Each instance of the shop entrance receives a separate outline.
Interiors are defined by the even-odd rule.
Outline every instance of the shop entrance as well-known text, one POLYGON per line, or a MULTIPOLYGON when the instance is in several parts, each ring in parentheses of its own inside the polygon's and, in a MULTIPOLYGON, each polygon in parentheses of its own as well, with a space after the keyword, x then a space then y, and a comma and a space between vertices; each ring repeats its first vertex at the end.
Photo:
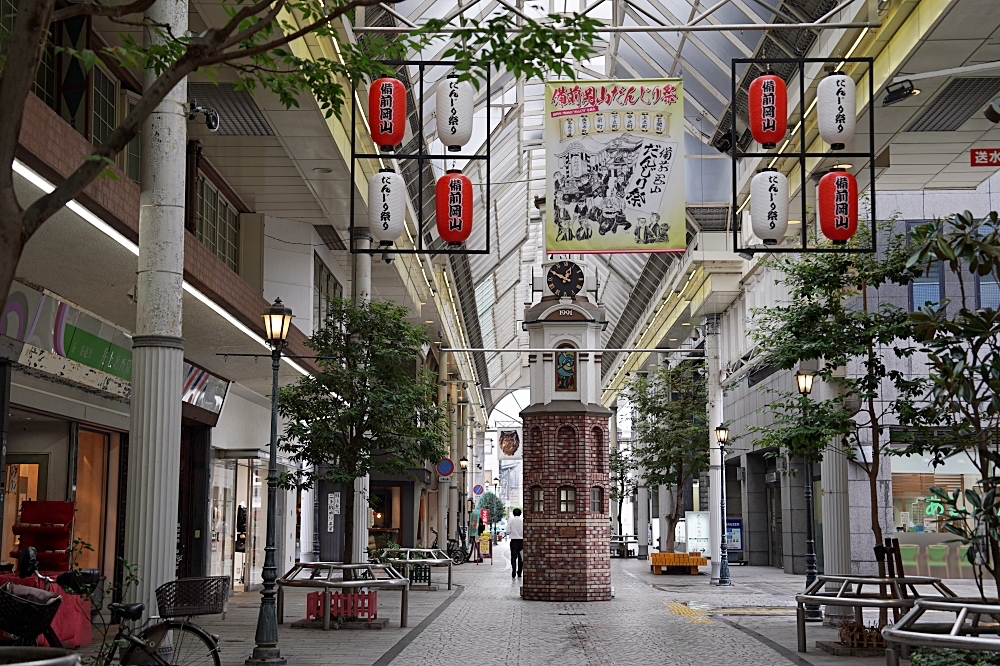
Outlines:
POLYGON ((210 561, 211 575, 230 575, 233 590, 247 591, 260 588, 266 538, 266 525, 267 461, 259 459, 260 452, 256 450, 232 450, 214 449, 211 498, 211 515, 212 527, 210 561))
POLYGON ((783 545, 782 522, 781 491, 780 483, 768 483, 766 487, 767 501, 767 517, 769 529, 769 566, 783 568, 783 545))
POLYGON ((3 533, 1 559, 6 560, 10 559, 9 553, 14 549, 15 537, 10 528, 17 520, 20 514, 21 505, 25 500, 32 501, 47 499, 46 489, 48 476, 48 456, 43 454, 8 454, 5 477, 5 488, 3 524, 5 528, 3 533))

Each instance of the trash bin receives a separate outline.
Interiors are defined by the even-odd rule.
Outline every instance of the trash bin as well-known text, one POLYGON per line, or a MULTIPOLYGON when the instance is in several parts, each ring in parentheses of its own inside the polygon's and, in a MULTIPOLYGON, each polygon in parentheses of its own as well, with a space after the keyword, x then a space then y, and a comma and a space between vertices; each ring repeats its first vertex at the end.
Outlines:
POLYGON ((37 666, 77 666, 81 663, 79 655, 69 650, 45 647, 0 647, 0 665, 37 666))

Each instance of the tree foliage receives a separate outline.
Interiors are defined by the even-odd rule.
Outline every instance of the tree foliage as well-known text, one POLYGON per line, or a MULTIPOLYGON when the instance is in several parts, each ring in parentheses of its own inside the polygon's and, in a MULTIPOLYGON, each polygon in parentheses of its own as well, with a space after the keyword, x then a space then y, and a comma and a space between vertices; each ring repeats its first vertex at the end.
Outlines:
POLYGON ((577 14, 555 14, 539 19, 526 19, 517 12, 505 12, 480 20, 455 15, 459 25, 438 18, 398 36, 368 35, 349 40, 344 26, 351 23, 357 9, 395 0, 220 0, 226 19, 199 33, 173 34, 168 26, 142 16, 156 4, 181 0, 126 0, 122 2, 87 0, 60 5, 56 0, 19 0, 12 30, 0 43, 0 250, 0 306, 4 303, 23 247, 39 227, 101 174, 110 174, 115 156, 125 149, 155 108, 183 78, 198 71, 215 80, 224 68, 236 73, 241 88, 252 90, 259 87, 272 91, 286 107, 298 107, 303 99, 313 97, 327 117, 341 113, 353 84, 391 72, 382 60, 398 59, 444 41, 444 30, 454 27, 456 40, 444 50, 444 57, 455 58, 460 77, 479 84, 493 67, 519 76, 542 78, 549 72, 568 74, 572 60, 584 60, 595 52, 599 21, 577 14), (15 196, 12 167, 25 104, 47 47, 50 25, 79 16, 101 16, 126 26, 141 26, 150 38, 140 42, 127 34, 120 35, 118 45, 93 49, 58 48, 64 56, 74 58, 88 71, 101 57, 146 74, 143 95, 118 125, 54 190, 25 206, 15 196), (306 36, 330 38, 335 44, 336 57, 305 57, 297 47, 306 36))
MULTIPOLYGON (((893 233, 893 219, 879 224, 884 246, 877 254, 829 253, 781 255, 766 265, 782 275, 779 282, 787 288, 787 301, 754 310, 752 338, 756 341, 759 361, 784 370, 797 369, 802 362, 816 361, 818 378, 838 385, 839 395, 819 400, 794 393, 776 392, 764 409, 774 414, 772 425, 750 428, 758 448, 774 447, 788 455, 816 463, 831 445, 840 447, 868 474, 871 506, 871 524, 880 573, 884 573, 883 537, 879 519, 877 482, 889 424, 896 421, 900 401, 892 398, 909 380, 904 373, 885 362, 888 349, 900 359, 914 354, 907 311, 877 298, 881 286, 905 285, 921 271, 908 263, 909 253, 905 234, 893 233), (861 371, 847 378, 839 370, 850 364, 860 366, 861 371), (862 451, 862 458, 856 458, 853 451, 862 451)), ((868 243, 861 230, 859 244, 868 243)))
MULTIPOLYGON (((1000 312, 991 307, 981 307, 970 293, 979 279, 1000 280, 1000 233, 996 211, 980 220, 968 211, 922 225, 913 231, 914 251, 908 263, 915 267, 926 267, 938 261, 956 277, 960 290, 960 301, 952 304, 948 298, 937 304, 927 304, 911 315, 916 337, 928 356, 928 377, 915 379, 909 388, 914 399, 914 407, 903 414, 903 421, 915 434, 905 453, 929 454, 935 467, 956 455, 965 455, 978 468, 979 483, 962 494, 934 487, 932 491, 948 508, 944 529, 971 546, 967 554, 972 563, 981 565, 992 577, 1000 595, 1000 472, 1000 312)), ((975 568, 982 594, 981 568, 975 568)))
POLYGON ((506 510, 506 506, 503 500, 497 495, 491 491, 487 491, 480 497, 476 507, 478 512, 484 509, 488 509, 488 524, 492 525, 498 523, 504 518, 506 510))
MULTIPOLYGON (((305 469, 283 475, 283 484, 309 488, 319 479, 342 483, 351 490, 354 480, 371 473, 405 474, 408 469, 445 457, 449 431, 445 411, 436 404, 437 392, 436 376, 426 370, 418 370, 420 347, 428 341, 424 330, 405 321, 408 310, 385 301, 358 305, 344 299, 332 299, 324 327, 310 338, 309 345, 318 353, 320 370, 279 391, 279 412, 287 421, 279 446, 305 469)), ((354 491, 347 490, 345 506, 345 562, 350 562, 350 545, 353 532, 354 491)))
POLYGON ((671 507, 666 518, 668 522, 664 545, 668 551, 673 549, 674 528, 683 510, 680 494, 687 481, 708 467, 709 430, 707 423, 707 383, 701 363, 687 361, 673 366, 661 365, 654 376, 637 376, 625 394, 635 409, 636 416, 633 420, 635 464, 649 486, 665 485, 671 498, 671 507))

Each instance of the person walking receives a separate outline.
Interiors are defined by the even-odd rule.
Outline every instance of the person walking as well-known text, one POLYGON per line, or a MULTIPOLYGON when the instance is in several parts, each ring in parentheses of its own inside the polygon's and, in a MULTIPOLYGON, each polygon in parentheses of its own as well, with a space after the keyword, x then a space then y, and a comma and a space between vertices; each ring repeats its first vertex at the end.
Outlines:
POLYGON ((516 508, 512 510, 513 516, 508 522, 507 527, 507 533, 510 543, 510 552, 512 572, 512 578, 522 576, 523 566, 523 559, 522 555, 523 545, 523 523, 522 512, 520 508, 516 508))

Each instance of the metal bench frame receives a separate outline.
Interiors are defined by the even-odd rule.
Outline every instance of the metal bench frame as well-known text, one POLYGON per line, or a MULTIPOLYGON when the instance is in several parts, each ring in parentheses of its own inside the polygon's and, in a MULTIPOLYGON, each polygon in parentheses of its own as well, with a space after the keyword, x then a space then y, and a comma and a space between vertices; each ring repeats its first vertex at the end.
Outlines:
MULTIPOLYGON (((453 561, 446 553, 439 549, 431 548, 396 548, 384 550, 384 555, 389 563, 398 567, 402 567, 402 574, 404 578, 409 578, 409 567, 413 565, 422 565, 432 567, 448 567, 448 590, 452 590, 453 570, 453 561)), ((432 584, 429 579, 428 587, 432 584)))
POLYGON ((979 636, 982 616, 993 618, 994 623, 982 629, 991 633, 1000 632, 1000 604, 983 603, 980 599, 957 599, 946 600, 918 599, 907 613, 893 626, 884 628, 882 633, 888 645, 886 652, 886 666, 899 666, 900 651, 899 647, 908 648, 913 646, 983 651, 1000 651, 1000 634, 995 638, 986 638, 979 636), (919 625, 915 624, 928 611, 942 611, 956 613, 955 622, 927 622, 919 625), (967 621, 971 622, 970 627, 965 626, 967 621))
POLYGON ((330 627, 330 616, 331 594, 333 590, 355 590, 361 588, 395 591, 401 592, 400 628, 407 627, 409 580, 403 576, 390 564, 375 563, 349 564, 329 562, 300 562, 278 579, 277 612, 279 626, 284 622, 284 587, 297 587, 322 590, 323 594, 323 629, 328 631, 330 627), (346 580, 342 577, 348 571, 361 572, 361 576, 354 579, 346 580), (298 577, 304 572, 309 572, 309 577, 305 578, 298 577), (335 572, 340 572, 341 578, 334 578, 335 572))

